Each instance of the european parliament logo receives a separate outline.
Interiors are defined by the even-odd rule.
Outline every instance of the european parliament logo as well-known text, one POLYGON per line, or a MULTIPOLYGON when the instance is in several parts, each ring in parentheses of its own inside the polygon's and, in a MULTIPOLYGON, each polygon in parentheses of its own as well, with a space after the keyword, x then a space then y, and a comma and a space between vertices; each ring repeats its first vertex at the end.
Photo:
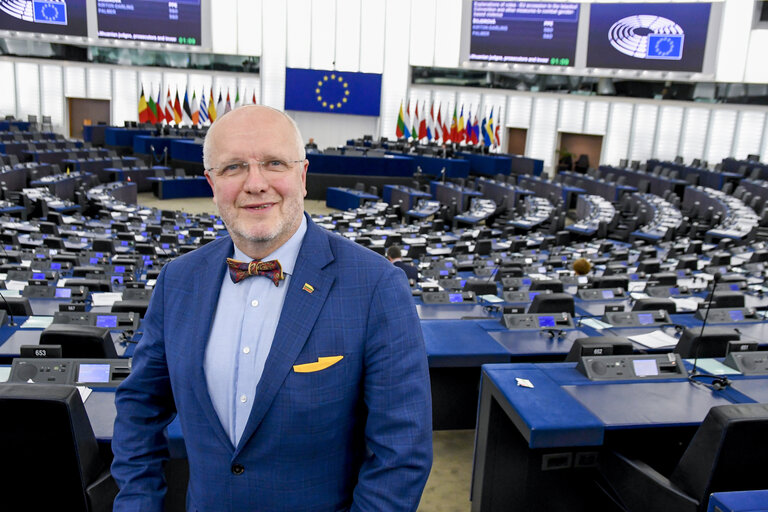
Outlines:
POLYGON ((376 116, 380 114, 381 74, 332 71, 305 69, 286 68, 285 109, 290 110, 359 115, 376 116))
POLYGON ((37 23, 42 23, 66 25, 67 23, 67 9, 66 2, 62 1, 43 1, 33 0, 34 16, 34 21, 37 23))
POLYGON ((683 55, 684 33, 682 28, 675 22, 661 16, 653 15, 632 15, 615 22, 610 28, 608 36, 611 45, 620 52, 629 56, 641 59, 674 60, 681 60, 683 55))

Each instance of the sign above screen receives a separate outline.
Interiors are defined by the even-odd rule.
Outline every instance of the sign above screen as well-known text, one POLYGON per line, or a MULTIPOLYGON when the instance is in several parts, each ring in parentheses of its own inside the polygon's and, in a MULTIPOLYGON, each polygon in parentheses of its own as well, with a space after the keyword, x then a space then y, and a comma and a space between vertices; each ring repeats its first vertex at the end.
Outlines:
POLYGON ((97 0, 97 13, 98 37, 111 39, 200 46, 201 42, 201 13, 200 0, 180 0, 172 1, 150 0, 97 0))
POLYGON ((573 66, 576 49, 580 4, 549 2, 481 1, 475 0, 472 4, 470 51, 469 59, 472 61, 573 66))
POLYGON ((591 4, 587 58, 587 67, 690 72, 702 72, 711 7, 710 3, 666 3, 600 4, 591 4))
POLYGON ((0 0, 0 30, 10 30, 60 35, 87 36, 86 0, 58 0, 54 1, 30 0, 0 0))

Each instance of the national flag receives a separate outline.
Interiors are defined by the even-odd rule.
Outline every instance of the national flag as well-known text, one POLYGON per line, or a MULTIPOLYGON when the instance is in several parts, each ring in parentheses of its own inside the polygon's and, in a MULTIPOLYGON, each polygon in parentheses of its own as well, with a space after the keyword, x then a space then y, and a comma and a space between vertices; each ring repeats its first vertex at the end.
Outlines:
POLYGON ((411 134, 414 139, 419 139, 419 125, 420 117, 419 110, 418 101, 416 101, 415 112, 414 117, 412 121, 412 127, 411 134))
POLYGON ((488 132, 488 125, 485 117, 484 117, 480 126, 481 126, 482 137, 483 141, 483 145, 486 147, 490 146, 491 142, 491 137, 488 132))
POLYGON ((225 109, 225 105, 220 89, 218 100, 216 106, 216 110, 219 116, 223 115, 226 113, 225 109))
POLYGON ((161 93, 161 85, 158 89, 158 96, 156 104, 157 110, 157 120, 158 124, 162 124, 165 119, 165 113, 164 108, 161 103, 162 96, 161 93))
POLYGON ((458 106, 454 105, 454 110, 450 128, 450 141, 457 144, 458 140, 457 111, 457 107, 458 106))
POLYGON ((192 101, 190 106, 191 110, 191 118, 193 126, 198 126, 200 119, 200 106, 198 101, 196 98, 196 93, 193 91, 192 101))
POLYGON ((172 98, 170 94, 170 86, 167 89, 167 95, 165 107, 165 120, 168 125, 170 125, 174 119, 174 111, 172 98))
POLYGON ((150 93, 149 95, 148 108, 148 112, 149 122, 153 124, 157 124, 157 107, 150 93))
POLYGON ((224 108, 224 112, 226 113, 231 111, 232 109, 229 90, 228 90, 226 98, 226 103, 224 108))
POLYGON ((312 293, 314 292, 314 287, 308 283, 304 283, 302 290, 311 294, 312 293))
POLYGON ((255 89, 253 90, 252 99, 252 104, 257 104, 257 102, 255 94, 255 89))
POLYGON ((494 140, 496 147, 500 147, 500 129, 501 125, 500 123, 496 125, 495 129, 494 140))
POLYGON ((445 120, 446 121, 443 121, 441 125, 443 137, 444 137, 444 142, 451 142, 450 130, 447 124, 448 120, 447 116, 445 120))
POLYGON ((444 135, 441 117, 441 105, 438 105, 438 112, 434 129, 434 137, 436 141, 440 140, 440 141, 444 142, 444 135))
POLYGON ((211 123, 215 122, 217 118, 217 108, 216 104, 214 100, 213 91, 212 87, 211 87, 208 104, 208 117, 211 123))
POLYGON ((404 120, 403 108, 402 99, 401 102, 397 122, 396 135, 398 139, 403 138, 409 138, 410 134, 404 120))
POLYGON ((496 143, 494 136, 494 131, 493 112, 493 108, 492 106, 491 111, 489 116, 488 125, 488 132, 490 137, 490 141, 491 145, 495 147, 496 143))
POLYGON ((407 134, 405 137, 408 138, 415 134, 412 133, 412 126, 410 120, 410 98, 407 101, 403 119, 407 134))
POLYGON ((462 105, 458 121, 457 128, 457 138, 453 141, 457 143, 461 143, 465 141, 465 127, 463 109, 463 105, 462 105))
POLYGON ((145 98, 144 94, 143 85, 141 91, 141 92, 138 104, 138 115, 140 123, 145 123, 149 121, 149 116, 148 105, 145 98))
POLYGON ((419 119, 419 130, 418 134, 419 140, 427 138, 428 132, 426 114, 426 104, 424 101, 423 106, 424 115, 419 119))
POLYGON ((181 104, 179 99, 178 88, 177 88, 174 102, 173 106, 174 114, 174 120, 176 125, 180 127, 182 120, 182 109, 181 104))
POLYGON ((207 124, 209 119, 208 114, 208 107, 206 103, 206 97, 205 99, 204 89, 202 90, 199 108, 199 118, 201 125, 207 124))
POLYGON ((471 107, 468 111, 468 115, 466 123, 465 132, 465 143, 470 144, 472 140, 472 122, 471 107))
POLYGON ((188 93, 188 85, 185 90, 183 103, 182 106, 182 123, 186 125, 192 124, 192 112, 189 100, 188 93))
POLYGON ((480 133, 480 129, 476 111, 472 127, 472 135, 471 140, 472 144, 477 145, 479 142, 480 133))
POLYGON ((234 103, 233 108, 236 108, 240 106, 240 100, 239 89, 240 88, 236 89, 236 97, 234 103))
POLYGON ((433 109, 434 103, 432 102, 430 106, 430 110, 427 125, 427 140, 432 142, 434 131, 434 118, 433 109))

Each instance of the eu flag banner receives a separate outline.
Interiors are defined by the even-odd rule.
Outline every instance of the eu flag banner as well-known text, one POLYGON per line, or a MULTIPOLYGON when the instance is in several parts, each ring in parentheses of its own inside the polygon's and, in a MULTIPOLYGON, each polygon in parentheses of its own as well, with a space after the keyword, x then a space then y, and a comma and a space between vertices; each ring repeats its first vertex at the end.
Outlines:
POLYGON ((287 68, 286 73, 285 100, 285 110, 289 110, 373 116, 380 116, 381 74, 346 72, 307 69, 287 68))
POLYGON ((62 2, 44 1, 34 0, 33 2, 34 18, 34 22, 39 23, 60 24, 67 25, 66 3, 62 2))

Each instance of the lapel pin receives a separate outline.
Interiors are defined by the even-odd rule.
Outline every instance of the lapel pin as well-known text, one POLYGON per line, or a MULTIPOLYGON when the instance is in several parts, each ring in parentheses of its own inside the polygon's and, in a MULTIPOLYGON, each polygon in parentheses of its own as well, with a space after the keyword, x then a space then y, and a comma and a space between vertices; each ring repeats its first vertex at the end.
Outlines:
POLYGON ((305 283, 303 287, 303 291, 305 291, 311 294, 312 293, 314 292, 314 287, 307 283, 305 283))

